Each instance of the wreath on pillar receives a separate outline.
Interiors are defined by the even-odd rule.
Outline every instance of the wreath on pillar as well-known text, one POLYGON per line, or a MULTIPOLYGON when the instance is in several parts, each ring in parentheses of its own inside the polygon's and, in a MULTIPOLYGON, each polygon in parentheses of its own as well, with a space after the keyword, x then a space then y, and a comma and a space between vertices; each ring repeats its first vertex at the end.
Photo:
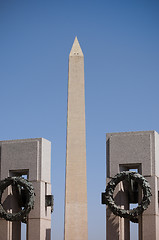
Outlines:
POLYGON ((127 171, 124 171, 117 174, 111 179, 106 188, 105 194, 104 195, 105 201, 108 206, 113 213, 118 216, 129 219, 131 221, 137 223, 138 221, 138 216, 142 214, 148 207, 151 201, 150 197, 152 196, 151 192, 151 188, 147 180, 141 175, 139 173, 127 171), (138 183, 142 189, 143 191, 143 197, 141 203, 139 203, 137 207, 133 209, 129 210, 122 209, 118 206, 115 204, 114 200, 113 195, 115 188, 120 181, 127 180, 129 181, 131 179, 138 183))
POLYGON ((32 183, 28 181, 28 180, 21 177, 9 177, 2 180, 0 182, 0 218, 3 218, 7 220, 8 221, 18 221, 25 222, 27 221, 27 217, 29 213, 34 207, 34 199, 35 195, 34 190, 32 183), (15 213, 6 212, 1 201, 3 192, 9 185, 14 186, 16 187, 20 195, 21 194, 23 190, 24 193, 22 197, 21 195, 18 200, 23 199, 24 201, 23 200, 24 205, 19 212, 15 213))

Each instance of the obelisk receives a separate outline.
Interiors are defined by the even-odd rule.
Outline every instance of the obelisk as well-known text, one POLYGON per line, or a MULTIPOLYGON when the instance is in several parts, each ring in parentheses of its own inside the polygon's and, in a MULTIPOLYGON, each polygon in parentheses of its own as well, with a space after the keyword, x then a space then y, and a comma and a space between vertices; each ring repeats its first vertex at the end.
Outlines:
POLYGON ((86 167, 86 154, 85 119, 85 98, 84 75, 84 56, 76 36, 69 57, 68 89, 68 97, 67 120, 67 136, 66 159, 66 172, 65 195, 65 223, 64 240, 88 240, 87 211, 87 190, 86 167))

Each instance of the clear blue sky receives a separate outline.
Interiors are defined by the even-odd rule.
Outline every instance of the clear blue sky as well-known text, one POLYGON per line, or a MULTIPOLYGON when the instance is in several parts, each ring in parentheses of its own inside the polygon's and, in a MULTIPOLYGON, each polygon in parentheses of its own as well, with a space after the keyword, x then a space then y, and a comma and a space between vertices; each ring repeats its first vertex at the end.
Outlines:
POLYGON ((106 170, 106 153, 105 133, 110 132, 154 130, 159 131, 159 0, 120 0, 82 1, 20 0, 0 0, 0 79, 1 89, 0 100, 1 104, 0 119, 0 140, 12 139, 44 137, 52 142, 52 192, 55 198, 54 212, 52 216, 52 239, 63 240, 64 218, 64 194, 65 172, 66 138, 67 96, 68 57, 76 34, 79 41, 85 57, 86 121, 87 157, 88 197, 88 216, 89 240, 105 240, 105 206, 100 204, 100 193, 105 190, 106 170))

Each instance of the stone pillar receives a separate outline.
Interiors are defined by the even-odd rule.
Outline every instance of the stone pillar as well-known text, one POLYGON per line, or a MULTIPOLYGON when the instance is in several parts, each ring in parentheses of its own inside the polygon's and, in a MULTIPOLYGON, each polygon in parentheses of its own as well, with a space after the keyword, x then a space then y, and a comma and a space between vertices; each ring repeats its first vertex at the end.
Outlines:
MULTIPOLYGON (((115 133, 111 133, 107 134, 107 182, 114 176, 118 173, 124 170, 134 169, 138 169, 138 172, 141 174, 149 181, 152 191, 151 203, 147 210, 145 211, 139 219, 139 240, 148 240, 150 239, 157 240, 159 235, 159 212, 158 202, 159 180, 159 134, 154 131, 145 131, 143 132, 137 132, 115 133)), ((107 228, 107 240, 126 240, 130 239, 129 231, 126 231, 128 224, 122 219, 116 216, 107 208, 106 214, 107 228), (113 232, 113 238, 111 237, 113 232)), ((122 189, 122 184, 119 184, 116 190, 115 195, 115 201, 119 206, 123 206, 126 210, 126 206, 128 203, 127 196, 126 192, 122 193, 125 195, 118 194, 122 189)))
POLYGON ((67 124, 67 139, 66 162, 66 174, 65 197, 65 225, 64 240, 88 240, 87 219, 87 194, 86 171, 86 152, 85 129, 85 104, 84 81, 84 57, 77 38, 76 37, 69 56, 69 63, 68 86, 68 101, 67 124))
MULTIPOLYGON (((27 235, 28 235, 27 240, 35 239, 38 240, 51 240, 51 235, 49 234, 51 230, 51 207, 45 207, 45 195, 51 195, 51 144, 48 140, 41 138, 34 139, 14 140, 0 142, 1 155, 0 160, 0 180, 10 176, 16 176, 27 175, 29 181, 33 184, 36 196, 35 197, 35 207, 30 213, 28 217, 27 235)), ((0 236, 3 236, 5 240, 20 240, 21 238, 20 234, 21 224, 20 222, 11 223, 7 221, 0 219, 0 236)), ((10 190, 6 189, 7 192, 3 194, 3 199, 7 196, 10 190)), ((14 208, 18 211, 15 200, 13 200, 14 208)), ((7 201, 7 199, 4 200, 7 201)))

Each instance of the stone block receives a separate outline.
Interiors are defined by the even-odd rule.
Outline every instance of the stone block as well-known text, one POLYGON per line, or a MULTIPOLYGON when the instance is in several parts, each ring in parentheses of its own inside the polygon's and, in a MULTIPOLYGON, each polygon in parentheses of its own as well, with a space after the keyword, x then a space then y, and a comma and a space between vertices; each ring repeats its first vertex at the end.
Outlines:
POLYGON ((151 200, 151 202, 148 208, 148 209, 145 210, 143 214, 143 216, 152 214, 156 215, 154 214, 158 214, 158 198, 157 183, 157 178, 156 176, 152 176, 150 177, 146 177, 146 178, 148 181, 150 185, 152 193, 151 200))
POLYGON ((41 148, 41 175, 40 180, 42 181, 46 181, 44 182, 50 183, 51 175, 51 142, 43 138, 42 137, 41 148))
MULTIPOLYGON (((45 195, 51 195, 51 144, 48 140, 41 138, 37 138, 35 139, 10 140, 8 141, 0 141, 0 179, 6 178, 10 176, 18 176, 27 175, 29 181, 33 184, 35 193, 36 194, 35 199, 34 209, 29 213, 28 220, 28 239, 30 240, 34 239, 41 240, 51 240, 51 208, 45 206, 45 195)), ((20 234, 21 226, 21 222, 16 222, 10 223, 4 220, 0 220, 0 236, 3 236, 5 240, 20 240, 21 238, 20 234)), ((12 188, 9 186, 3 194, 2 200, 5 201, 6 206, 16 212, 19 212, 20 210, 14 195, 8 195, 12 192, 12 188)))
POLYGON ((152 155, 152 149, 154 146, 154 131, 150 132, 143 132, 121 133, 115 133, 107 134, 107 149, 107 162, 107 177, 112 177, 117 174, 120 170, 119 167, 121 164, 125 165, 129 165, 133 167, 142 164, 142 173, 146 176, 152 176, 152 160, 153 162, 152 155))
POLYGON ((155 134, 155 161, 154 165, 155 169, 155 174, 158 178, 159 176, 159 135, 156 131, 155 134))
POLYGON ((14 171, 29 170, 29 179, 30 181, 39 180, 40 178, 40 171, 39 167, 40 163, 39 156, 40 146, 39 142, 42 140, 38 139, 40 140, 34 139, 36 140, 19 140, 7 141, 1 142, 1 179, 3 179, 9 176, 9 171, 14 171))
POLYGON ((152 215, 147 215, 143 217, 142 220, 142 229, 141 227, 142 233, 142 240, 150 240, 150 239, 154 240, 158 240, 158 236, 159 236, 157 233, 159 232, 157 228, 157 220, 158 216, 152 215))
POLYGON ((30 240, 34 239, 39 240, 51 240, 51 221, 46 220, 42 219, 30 219, 28 223, 28 239, 30 240))
MULTIPOLYGON (((159 135, 156 131, 146 131, 144 132, 115 133, 107 133, 107 182, 119 172, 126 170, 135 169, 147 179, 151 187, 152 193, 151 202, 147 210, 146 209, 139 218, 139 240, 146 240, 151 239, 155 240, 159 239, 159 205, 158 207, 159 199, 159 135)), ((130 235, 128 230, 129 228, 127 222, 112 214, 107 207, 107 240, 115 239, 126 240, 124 239, 130 240, 130 235), (111 236, 112 231, 113 235, 111 236)), ((121 182, 117 186, 114 193, 114 199, 116 204, 122 208, 127 209, 129 204, 128 199, 128 195, 125 188, 124 190, 121 182)), ((139 198, 142 199, 142 195, 139 187, 139 198)))

